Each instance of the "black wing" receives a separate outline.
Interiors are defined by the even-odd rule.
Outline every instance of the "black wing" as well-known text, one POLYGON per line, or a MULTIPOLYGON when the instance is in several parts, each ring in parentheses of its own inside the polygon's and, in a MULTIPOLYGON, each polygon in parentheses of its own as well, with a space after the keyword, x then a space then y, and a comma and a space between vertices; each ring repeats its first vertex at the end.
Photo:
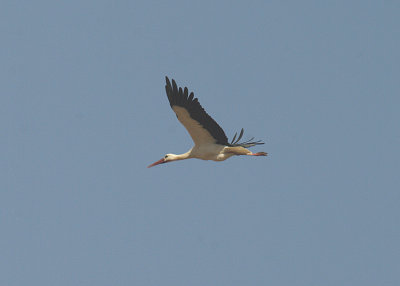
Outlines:
POLYGON ((195 99, 193 91, 189 94, 186 86, 183 91, 181 87, 178 88, 175 81, 172 78, 172 86, 167 76, 166 78, 166 91, 171 107, 177 115, 179 121, 185 126, 192 138, 195 144, 208 143, 212 141, 217 144, 225 145, 229 145, 227 137, 223 130, 213 118, 207 114, 196 98, 195 99))

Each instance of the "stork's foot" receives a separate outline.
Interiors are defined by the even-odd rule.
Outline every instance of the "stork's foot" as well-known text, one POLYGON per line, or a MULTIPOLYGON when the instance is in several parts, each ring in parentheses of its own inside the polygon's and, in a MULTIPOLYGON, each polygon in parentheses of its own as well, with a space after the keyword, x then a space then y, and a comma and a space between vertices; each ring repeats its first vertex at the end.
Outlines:
POLYGON ((265 156, 269 155, 265 152, 259 152, 257 153, 253 153, 249 155, 256 156, 265 156))

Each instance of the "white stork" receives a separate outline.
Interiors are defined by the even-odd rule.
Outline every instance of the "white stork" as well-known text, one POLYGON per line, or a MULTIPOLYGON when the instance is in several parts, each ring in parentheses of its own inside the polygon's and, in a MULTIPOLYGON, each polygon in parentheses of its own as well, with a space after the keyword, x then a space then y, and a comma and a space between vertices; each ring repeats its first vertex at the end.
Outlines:
POLYGON ((189 133, 195 145, 187 152, 179 155, 173 154, 166 154, 163 158, 148 166, 149 168, 159 164, 180 160, 195 158, 205 160, 223 161, 235 155, 265 156, 268 154, 264 152, 253 153, 246 148, 265 143, 258 141, 252 141, 254 137, 242 143, 239 142, 243 135, 243 128, 235 142, 237 132, 230 144, 222 128, 208 115, 195 97, 192 91, 189 96, 188 87, 178 89, 176 83, 172 78, 172 86, 167 76, 166 79, 166 91, 171 107, 176 114, 178 120, 182 123, 189 133))

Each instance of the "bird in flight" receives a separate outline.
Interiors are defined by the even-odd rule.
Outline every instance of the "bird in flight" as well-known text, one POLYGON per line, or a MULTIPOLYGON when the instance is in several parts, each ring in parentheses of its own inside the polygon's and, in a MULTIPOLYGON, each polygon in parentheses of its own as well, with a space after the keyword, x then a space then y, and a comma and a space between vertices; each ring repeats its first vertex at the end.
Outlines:
POLYGON ((148 166, 148 168, 161 164, 186 159, 195 158, 204 160, 223 161, 235 155, 263 156, 267 156, 267 152, 262 152, 252 153, 248 148, 265 143, 259 141, 252 141, 254 137, 244 142, 240 142, 244 132, 243 127, 237 139, 237 132, 230 143, 222 128, 206 112, 195 97, 193 91, 189 94, 187 86, 183 90, 180 86, 178 89, 176 82, 172 79, 172 85, 167 76, 165 88, 170 105, 179 120, 187 130, 195 145, 187 152, 179 155, 173 154, 167 154, 161 159, 148 166))

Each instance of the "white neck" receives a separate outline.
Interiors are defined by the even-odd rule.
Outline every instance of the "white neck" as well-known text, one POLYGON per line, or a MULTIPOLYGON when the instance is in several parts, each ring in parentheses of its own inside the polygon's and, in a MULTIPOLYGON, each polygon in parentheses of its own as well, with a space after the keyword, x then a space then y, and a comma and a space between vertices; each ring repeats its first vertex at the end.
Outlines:
POLYGON ((173 159, 178 160, 182 160, 191 158, 191 150, 187 152, 182 154, 175 155, 175 158, 173 159))
POLYGON ((181 154, 170 154, 169 157, 170 155, 170 160, 168 161, 174 161, 187 159, 192 158, 191 154, 191 150, 188 151, 188 152, 181 154))

